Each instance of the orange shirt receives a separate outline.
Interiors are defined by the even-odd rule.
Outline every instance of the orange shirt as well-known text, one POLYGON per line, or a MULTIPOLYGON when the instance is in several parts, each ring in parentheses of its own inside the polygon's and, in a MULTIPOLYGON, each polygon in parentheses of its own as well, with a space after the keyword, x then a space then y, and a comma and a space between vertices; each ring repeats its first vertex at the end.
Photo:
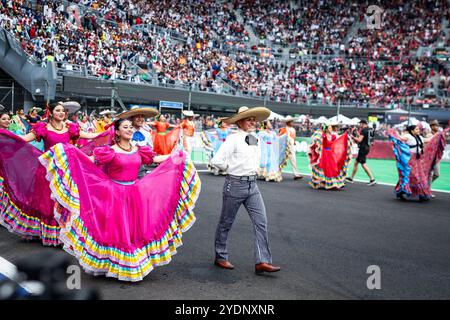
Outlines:
POLYGON ((186 119, 182 121, 180 127, 185 131, 183 131, 185 135, 192 137, 194 134, 195 129, 193 123, 186 119))
POLYGON ((284 127, 280 129, 279 134, 280 136, 284 134, 288 131, 290 137, 294 139, 295 141, 296 136, 296 132, 294 128, 291 127, 287 128, 289 127, 284 127))

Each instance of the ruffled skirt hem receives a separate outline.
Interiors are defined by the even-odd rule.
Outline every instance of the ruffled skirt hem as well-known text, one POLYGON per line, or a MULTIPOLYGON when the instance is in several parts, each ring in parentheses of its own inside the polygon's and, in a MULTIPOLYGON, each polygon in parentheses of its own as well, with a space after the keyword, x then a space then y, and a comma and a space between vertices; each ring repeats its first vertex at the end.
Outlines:
POLYGON ((76 257, 86 272, 96 275, 103 275, 116 278, 123 281, 140 281, 157 266, 166 265, 170 262, 178 247, 182 245, 182 233, 187 231, 195 222, 193 209, 200 192, 200 180, 193 164, 189 161, 185 161, 179 193, 179 199, 169 226, 162 237, 148 241, 132 250, 120 248, 116 246, 99 243, 89 231, 80 214, 80 206, 78 190, 75 182, 72 180, 68 161, 62 145, 56 145, 40 158, 41 163, 46 167, 48 179, 52 193, 52 197, 56 200, 55 211, 55 216, 61 227, 60 239, 64 245, 64 250, 76 257))
POLYGON ((6 228, 10 232, 18 235, 26 239, 41 239, 43 246, 57 246, 61 244, 59 238, 60 232, 60 228, 56 221, 51 225, 51 221, 45 221, 34 215, 28 214, 17 205, 11 196, 6 190, 4 186, 4 178, 0 177, 0 224, 6 228))

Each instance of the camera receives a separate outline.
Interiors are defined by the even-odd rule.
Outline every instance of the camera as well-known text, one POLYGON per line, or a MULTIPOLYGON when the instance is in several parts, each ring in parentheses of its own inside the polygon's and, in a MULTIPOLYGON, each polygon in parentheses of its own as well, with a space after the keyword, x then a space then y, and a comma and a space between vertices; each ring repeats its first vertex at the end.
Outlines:
POLYGON ((73 265, 71 257, 62 252, 57 252, 45 251, 38 254, 17 261, 16 267, 8 261, 0 257, 0 300, 98 300, 100 297, 97 291, 92 289, 69 289, 67 283, 68 274, 67 273, 68 268, 73 265))

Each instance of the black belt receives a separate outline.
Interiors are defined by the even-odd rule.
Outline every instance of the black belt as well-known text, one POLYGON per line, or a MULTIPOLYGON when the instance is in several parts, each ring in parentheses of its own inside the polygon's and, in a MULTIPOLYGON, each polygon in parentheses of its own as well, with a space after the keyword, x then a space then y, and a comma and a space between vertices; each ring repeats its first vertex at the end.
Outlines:
POLYGON ((256 181, 257 179, 257 175, 243 176, 237 176, 229 174, 226 176, 237 180, 244 181, 256 181))

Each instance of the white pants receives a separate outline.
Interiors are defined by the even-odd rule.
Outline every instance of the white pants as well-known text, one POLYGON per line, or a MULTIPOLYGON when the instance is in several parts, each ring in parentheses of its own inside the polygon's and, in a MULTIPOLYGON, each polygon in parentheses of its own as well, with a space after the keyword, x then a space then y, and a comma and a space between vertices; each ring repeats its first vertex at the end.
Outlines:
POLYGON ((194 143, 195 136, 189 137, 191 136, 184 136, 183 141, 183 146, 188 158, 191 159, 192 148, 194 143))
POLYGON ((295 176, 299 176, 301 174, 298 171, 296 158, 296 154, 295 145, 294 145, 291 150, 291 155, 290 153, 289 158, 293 172, 295 176))

